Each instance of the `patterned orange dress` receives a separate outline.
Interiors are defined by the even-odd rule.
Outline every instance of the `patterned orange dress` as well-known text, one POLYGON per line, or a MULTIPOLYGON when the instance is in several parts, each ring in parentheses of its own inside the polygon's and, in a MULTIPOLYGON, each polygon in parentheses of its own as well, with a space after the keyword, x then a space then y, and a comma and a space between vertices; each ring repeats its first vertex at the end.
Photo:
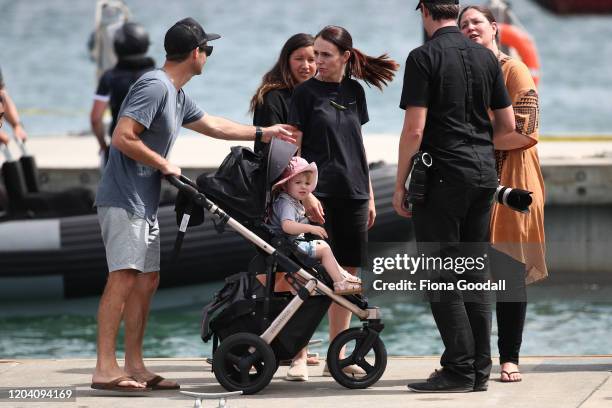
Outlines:
POLYGON ((491 218, 491 241, 494 247, 526 265, 526 284, 532 283, 545 278, 548 274, 545 259, 544 206, 545 189, 536 145, 539 137, 539 106, 537 90, 528 68, 519 60, 503 55, 500 61, 505 82, 515 113, 516 131, 530 138, 532 143, 522 148, 508 151, 496 151, 497 170, 501 185, 527 190, 533 192, 529 214, 520 213, 499 204, 493 206, 491 218))

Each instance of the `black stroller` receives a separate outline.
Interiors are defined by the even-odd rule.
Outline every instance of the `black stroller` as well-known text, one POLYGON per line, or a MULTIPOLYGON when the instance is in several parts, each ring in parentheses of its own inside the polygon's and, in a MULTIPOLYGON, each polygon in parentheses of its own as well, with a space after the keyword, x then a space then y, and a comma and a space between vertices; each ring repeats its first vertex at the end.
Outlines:
POLYGON ((219 231, 228 226, 256 246, 257 254, 250 263, 248 271, 228 277, 225 286, 204 309, 202 324, 202 338, 205 342, 213 338, 213 371, 220 384, 227 390, 253 394, 263 389, 269 384, 279 365, 279 360, 290 359, 308 343, 332 301, 351 311, 364 323, 362 327, 349 329, 341 333, 332 341, 327 354, 327 362, 330 373, 339 384, 352 389, 366 388, 377 382, 385 371, 387 360, 386 348, 379 336, 384 327, 378 308, 368 306, 367 299, 355 295, 337 296, 329 286, 331 281, 320 264, 297 251, 294 245, 283 237, 275 236, 264 221, 270 198, 270 187, 281 174, 296 150, 294 145, 274 139, 267 157, 253 153, 249 148, 234 147, 215 174, 198 176, 197 184, 185 177, 169 177, 168 181, 180 190, 177 199, 177 221, 180 226, 175 255, 188 225, 196 225, 203 221, 203 208, 211 213, 219 231), (275 291, 276 275, 282 271, 295 294, 275 291), (362 368, 365 375, 346 374, 342 369, 354 364, 362 368), (340 359, 341 350, 346 347, 345 358, 340 359))

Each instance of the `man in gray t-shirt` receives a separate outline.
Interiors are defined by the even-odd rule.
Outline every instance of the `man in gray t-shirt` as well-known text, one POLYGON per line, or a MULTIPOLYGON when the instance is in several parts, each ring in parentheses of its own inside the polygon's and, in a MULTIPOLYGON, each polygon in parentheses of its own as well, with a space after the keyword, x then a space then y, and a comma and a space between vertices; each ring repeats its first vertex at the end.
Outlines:
POLYGON ((193 76, 201 74, 205 63, 213 48, 207 42, 221 37, 216 34, 206 34, 200 24, 190 17, 178 22, 166 32, 164 44, 167 55, 163 68, 145 74, 132 86, 121 108, 118 121, 112 137, 109 160, 98 189, 96 204, 108 262, 109 274, 105 290, 101 298, 98 314, 97 361, 91 386, 96 389, 133 392, 148 389, 176 389, 180 386, 174 381, 164 379, 146 368, 142 358, 142 343, 151 300, 159 282, 159 264, 160 252, 157 214, 162 176, 181 174, 181 169, 166 159, 182 126, 215 138, 231 140, 252 140, 256 138, 268 143, 273 136, 295 142, 290 125, 277 125, 265 128, 242 125, 204 113, 181 89, 193 76), (115 346, 118 329, 123 316, 125 326, 125 366, 122 370, 116 361, 115 346))
MULTIPOLYGON (((175 141, 182 126, 190 124, 202 118, 204 114, 186 94, 181 88, 177 90, 164 70, 158 69, 146 73, 134 84, 123 103, 118 116, 122 118, 129 118, 143 126, 143 130, 139 135, 141 141, 146 147, 162 157, 166 157, 175 141)), ((118 207, 154 223, 160 195, 161 180, 160 173, 156 168, 132 159, 115 147, 111 147, 109 157, 109 165, 103 176, 98 188, 96 206, 118 207)))

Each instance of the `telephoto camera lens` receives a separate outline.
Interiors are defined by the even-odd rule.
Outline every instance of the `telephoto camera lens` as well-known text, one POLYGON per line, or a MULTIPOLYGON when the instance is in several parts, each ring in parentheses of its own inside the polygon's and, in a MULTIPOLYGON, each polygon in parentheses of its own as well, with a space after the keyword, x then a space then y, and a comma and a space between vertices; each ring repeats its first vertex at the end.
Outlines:
POLYGON ((520 189, 507 187, 500 185, 497 189, 494 196, 495 201, 516 211, 523 213, 528 213, 532 200, 531 196, 532 192, 520 189))

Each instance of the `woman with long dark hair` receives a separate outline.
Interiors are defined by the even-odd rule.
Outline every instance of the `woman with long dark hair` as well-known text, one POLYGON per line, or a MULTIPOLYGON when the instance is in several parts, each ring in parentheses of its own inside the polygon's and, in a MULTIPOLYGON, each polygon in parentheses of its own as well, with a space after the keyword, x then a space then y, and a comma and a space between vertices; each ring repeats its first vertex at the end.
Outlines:
POLYGON ((501 374, 500 382, 518 382, 522 379, 518 364, 527 307, 524 283, 530 283, 546 278, 544 219, 544 184, 536 146, 539 135, 539 101, 537 89, 527 66, 519 60, 500 52, 497 43, 499 28, 491 11, 483 6, 468 6, 461 11, 458 19, 459 27, 464 35, 492 51, 500 62, 505 84, 511 99, 515 115, 516 131, 503 138, 494 138, 494 143, 498 176, 502 185, 531 191, 533 200, 528 214, 519 213, 499 204, 494 205, 491 215, 491 241, 493 248, 490 259, 491 272, 496 279, 500 277, 508 282, 510 292, 498 295, 496 307, 501 374))
MULTIPOLYGON (((340 26, 326 26, 315 36, 314 47, 317 75, 295 88, 291 103, 288 123, 297 127, 304 134, 299 142, 301 154, 308 162, 316 162, 319 172, 319 182, 314 194, 318 199, 305 200, 306 212, 315 218, 325 218, 324 226, 329 236, 332 249, 342 267, 353 275, 357 274, 358 268, 363 265, 366 256, 367 232, 374 223, 376 214, 374 198, 362 136, 361 126, 369 121, 364 88, 355 78, 381 89, 392 79, 399 65, 385 54, 378 57, 369 56, 354 48, 351 34, 340 26)), ((329 313, 329 332, 331 341, 339 333, 349 327, 351 315, 347 310, 332 304, 329 313)), ((351 365, 344 370, 357 375, 365 374, 359 366, 351 365)), ((330 374, 324 369, 324 375, 330 374)))
MULTIPOLYGON (((250 110, 253 114, 253 125, 265 127, 277 124, 287 123, 289 106, 294 88, 298 85, 314 76, 316 69, 313 46, 314 39, 310 34, 300 33, 292 36, 286 41, 282 48, 278 59, 272 68, 263 76, 262 81, 252 98, 250 104, 250 110)), ((255 141, 255 152, 261 152, 265 144, 260 141, 255 141)))

